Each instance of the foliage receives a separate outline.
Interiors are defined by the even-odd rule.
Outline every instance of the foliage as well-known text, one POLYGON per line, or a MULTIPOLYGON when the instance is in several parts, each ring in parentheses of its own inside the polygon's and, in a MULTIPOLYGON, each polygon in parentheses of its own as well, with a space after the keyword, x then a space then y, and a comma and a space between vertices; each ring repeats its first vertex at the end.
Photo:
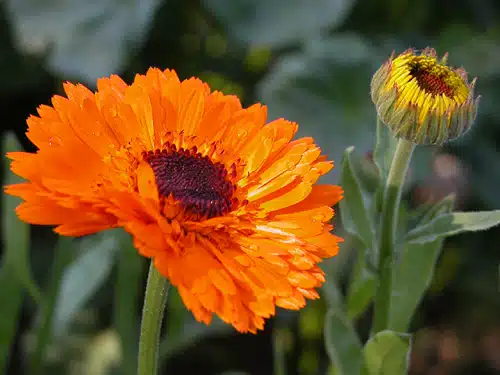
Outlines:
MULTIPOLYGON (((322 290, 325 299, 309 305, 304 312, 291 314, 281 311, 265 332, 256 337, 234 335, 232 329, 218 321, 207 327, 194 321, 173 291, 167 309, 167 335, 160 348, 165 372, 215 374, 228 373, 269 374, 275 369, 286 369, 287 374, 374 374, 398 374, 405 370, 410 338, 400 332, 419 332, 444 325, 458 332, 488 332, 499 326, 496 290, 498 271, 497 229, 467 233, 492 227, 499 221, 498 211, 486 211, 500 208, 498 130, 500 32, 498 28, 500 5, 493 1, 436 3, 430 0, 415 2, 352 0, 320 0, 313 7, 308 0, 265 0, 142 1, 8 0, 0 4, 0 110, 3 125, 3 151, 32 147, 24 136, 26 117, 58 91, 63 80, 82 81, 92 87, 97 77, 117 73, 129 80, 150 66, 175 68, 182 77, 200 76, 216 88, 240 95, 248 105, 260 100, 269 106, 269 117, 286 117, 300 123, 300 135, 312 135, 340 167, 323 180, 343 183, 345 194, 337 224, 347 235, 339 256, 325 265, 328 282, 322 290), (376 127, 376 116, 368 94, 371 74, 393 50, 400 52, 410 46, 421 48, 431 44, 441 53, 449 51, 451 64, 465 66, 472 76, 479 76, 477 91, 482 94, 477 123, 468 135, 442 149, 424 148, 417 150, 400 210, 397 253, 393 274, 390 327, 369 338, 369 321, 378 277, 377 229, 380 224, 381 191, 392 159, 395 142, 382 126, 376 127), (274 345, 279 363, 271 359, 273 325, 279 328, 279 345, 274 345), (442 154, 455 156, 455 164, 438 164, 442 154), (426 205, 420 193, 425 190, 432 204, 426 205), (482 317, 471 326, 471 314, 482 317), (325 319, 325 331, 315 329, 325 319)), ((146 272, 127 235, 117 230, 80 240, 56 240, 46 228, 30 228, 14 216, 15 198, 2 196, 2 254, 0 270, 0 374, 80 374, 92 367, 94 374, 135 374, 138 330, 146 272)), ((3 171, 3 185, 15 182, 5 161, 3 171)), ((414 355, 423 357, 418 345, 413 345, 414 355)))

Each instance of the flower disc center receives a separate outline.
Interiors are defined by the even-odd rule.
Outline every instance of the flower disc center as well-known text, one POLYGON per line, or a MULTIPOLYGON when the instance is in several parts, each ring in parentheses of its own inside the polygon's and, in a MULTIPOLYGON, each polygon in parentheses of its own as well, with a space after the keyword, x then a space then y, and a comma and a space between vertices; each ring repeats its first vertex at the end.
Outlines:
POLYGON ((222 163, 212 163, 209 157, 200 155, 195 148, 188 150, 181 148, 177 150, 174 145, 169 145, 166 149, 151 151, 145 154, 145 159, 153 169, 159 193, 164 197, 171 195, 189 212, 209 218, 223 215, 230 211, 234 186, 227 178, 228 172, 222 163))
POLYGON ((451 98, 454 96, 454 92, 453 88, 448 85, 445 81, 443 77, 428 69, 417 64, 411 69, 410 73, 417 81, 420 88, 433 95, 441 95, 443 94, 451 98))

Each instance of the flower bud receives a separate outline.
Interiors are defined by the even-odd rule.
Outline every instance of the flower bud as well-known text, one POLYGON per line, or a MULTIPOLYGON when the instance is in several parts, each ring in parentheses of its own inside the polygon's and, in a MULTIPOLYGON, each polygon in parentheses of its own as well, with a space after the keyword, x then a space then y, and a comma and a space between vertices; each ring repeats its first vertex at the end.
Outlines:
POLYGON ((413 49, 408 49, 397 57, 393 56, 380 67, 374 75, 371 82, 371 96, 381 120, 394 132, 397 137, 403 138, 417 144, 440 144, 458 137, 470 129, 476 116, 479 97, 474 97, 475 78, 470 84, 467 78, 467 73, 462 69, 454 69, 446 65, 447 55, 438 60, 434 49, 426 48, 419 53, 413 49))

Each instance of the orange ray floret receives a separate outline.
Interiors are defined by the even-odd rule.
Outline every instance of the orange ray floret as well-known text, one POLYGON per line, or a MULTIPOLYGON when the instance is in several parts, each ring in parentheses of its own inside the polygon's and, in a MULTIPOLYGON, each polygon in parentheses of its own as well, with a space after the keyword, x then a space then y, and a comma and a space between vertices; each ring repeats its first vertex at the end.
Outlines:
POLYGON ((20 219, 33 224, 55 225, 55 231, 63 235, 80 236, 115 227, 122 227, 130 233, 140 254, 153 260, 155 266, 178 290, 185 304, 199 321, 209 323, 214 313, 241 332, 254 332, 263 328, 265 319, 275 314, 275 308, 301 309, 308 299, 318 298, 317 288, 326 280, 318 264, 322 259, 336 255, 341 238, 331 235, 332 206, 342 198, 340 186, 316 185, 317 179, 333 168, 310 137, 291 141, 297 130, 297 124, 281 119, 266 123, 267 109, 259 104, 243 109, 237 97, 210 91, 206 84, 195 78, 180 81, 174 71, 151 69, 144 75, 138 75, 130 86, 116 76, 99 80, 95 94, 82 85, 64 84, 66 97, 53 96, 52 106, 40 106, 37 116, 29 117, 27 137, 39 148, 35 154, 20 152, 7 154, 12 160, 11 169, 28 182, 6 187, 6 192, 24 199, 17 210, 20 219))

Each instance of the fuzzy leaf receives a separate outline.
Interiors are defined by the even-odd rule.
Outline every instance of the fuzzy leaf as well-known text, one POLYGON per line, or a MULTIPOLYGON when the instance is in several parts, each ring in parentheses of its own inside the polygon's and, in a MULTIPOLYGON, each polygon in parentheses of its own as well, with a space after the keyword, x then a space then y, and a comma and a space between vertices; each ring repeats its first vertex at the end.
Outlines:
POLYGON ((344 375, 359 374, 363 366, 362 349, 361 343, 348 317, 339 309, 330 309, 325 316, 325 333, 324 333, 326 349, 328 355, 330 359, 333 370, 336 375, 344 375))
POLYGON ((341 185, 344 190, 344 199, 339 203, 342 222, 345 230, 354 235, 362 241, 364 246, 369 249, 373 248, 374 240, 374 234, 369 213, 364 201, 363 194, 360 182, 353 168, 353 164, 351 159, 351 155, 354 149, 352 146, 346 149, 342 163, 341 178, 341 185))
POLYGON ((369 267, 367 264, 367 260, 364 251, 360 251, 357 257, 357 259, 349 286, 347 296, 347 314, 350 319, 356 319, 368 308, 373 298, 375 291, 377 276, 369 267))
POLYGON ((411 345, 411 336, 407 334, 390 331, 383 331, 378 333, 368 341, 363 350, 365 365, 364 375, 406 375, 408 367, 408 357, 411 345))
POLYGON ((395 330, 402 331, 406 331, 417 308, 421 300, 432 281, 436 264, 442 249, 443 242, 443 238, 438 238, 432 242, 423 244, 407 244, 403 247, 396 265, 393 268, 393 278, 391 298, 391 309, 389 319, 389 328, 395 330))
POLYGON ((373 155, 373 159, 378 168, 382 181, 386 180, 392 161, 394 152, 396 148, 397 143, 397 139, 383 122, 379 119, 377 119, 377 123, 376 144, 373 155))
POLYGON ((500 224, 500 210, 493 211, 467 212, 457 212, 440 215, 428 223, 417 227, 409 232, 406 237, 406 242, 414 244, 423 244, 431 242, 437 239, 459 234, 464 232, 485 230, 500 224))
MULTIPOLYGON (((6 363, 19 321, 25 288, 36 290, 35 294, 40 294, 31 277, 31 272, 29 266, 29 251, 30 247, 29 232, 29 225, 19 220, 15 212, 15 208, 20 202, 19 198, 8 195, 3 195, 2 210, 2 237, 4 241, 4 251, 2 264, 0 270, 0 373, 4 373, 6 363)), ((14 136, 9 134, 3 139, 2 152, 17 151, 21 149, 14 136)), ((5 177, 4 184, 11 184, 17 183, 22 180, 11 172, 9 166, 10 162, 4 158, 3 172, 5 177)))
POLYGON ((322 295, 323 295, 327 302, 329 307, 337 307, 342 306, 343 302, 343 297, 337 282, 333 277, 329 277, 326 281, 321 288, 322 295))
POLYGON ((437 203, 428 208, 424 214, 420 217, 419 225, 423 225, 428 223, 442 214, 450 213, 453 209, 455 204, 456 199, 454 194, 452 194, 447 196, 437 203))
MULTIPOLYGON (((438 238, 433 241, 425 244, 411 243, 406 243, 398 254, 393 271, 393 276, 391 299, 391 308, 389 320, 389 328, 393 330, 403 332, 407 331, 413 316, 420 302, 433 279, 436 264, 442 248, 444 238, 438 238)), ((448 214, 453 208, 454 202, 454 196, 448 196, 432 207, 422 216, 420 223, 423 225, 444 214, 448 214)))

